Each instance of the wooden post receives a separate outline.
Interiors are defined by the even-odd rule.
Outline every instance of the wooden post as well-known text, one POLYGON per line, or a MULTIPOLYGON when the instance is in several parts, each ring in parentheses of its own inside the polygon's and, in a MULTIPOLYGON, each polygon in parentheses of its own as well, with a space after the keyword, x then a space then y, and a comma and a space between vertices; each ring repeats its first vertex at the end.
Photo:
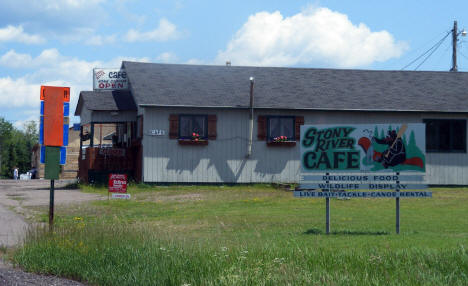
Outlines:
POLYGON ((83 126, 80 126, 80 157, 81 155, 81 151, 83 144, 83 138, 82 140, 83 134, 83 126))
POLYGON ((90 141, 90 147, 94 147, 94 123, 91 123, 91 132, 90 136, 91 134, 90 141))
POLYGON ((449 70, 452 72, 456 72, 458 71, 457 62, 457 40, 458 42, 457 35, 458 37, 457 29, 458 31, 457 25, 457 21, 454 21, 454 24, 452 32, 452 68, 449 70))
POLYGON ((99 131, 100 135, 100 139, 99 146, 101 149, 102 145, 102 138, 103 140, 102 135, 102 124, 99 124, 99 128, 100 132, 99 131))

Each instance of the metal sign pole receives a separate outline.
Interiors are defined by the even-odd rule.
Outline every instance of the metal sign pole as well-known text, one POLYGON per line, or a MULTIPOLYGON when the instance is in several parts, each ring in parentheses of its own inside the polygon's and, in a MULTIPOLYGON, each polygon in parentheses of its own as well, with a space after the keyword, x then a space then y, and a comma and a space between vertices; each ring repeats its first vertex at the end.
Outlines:
POLYGON ((49 230, 52 231, 53 229, 54 211, 54 180, 51 180, 50 189, 50 196, 49 213, 49 230))
MULTIPOLYGON (((399 234, 400 232, 400 198, 398 195, 396 198, 396 233, 399 234)), ((398 180, 397 179, 396 184, 399 185, 400 181, 398 180)), ((396 192, 398 193, 401 191, 398 189, 396 189, 396 192)), ((399 176, 399 172, 397 172, 396 175, 399 176)))
MULTIPOLYGON (((328 235, 330 232, 330 199, 328 196, 326 199, 326 234, 328 235)), ((327 178, 330 174, 331 173, 326 173, 327 178)), ((327 179, 327 183, 329 182, 327 179)))
POLYGON ((330 198, 327 197, 326 200, 326 234, 328 235, 330 232, 330 198))

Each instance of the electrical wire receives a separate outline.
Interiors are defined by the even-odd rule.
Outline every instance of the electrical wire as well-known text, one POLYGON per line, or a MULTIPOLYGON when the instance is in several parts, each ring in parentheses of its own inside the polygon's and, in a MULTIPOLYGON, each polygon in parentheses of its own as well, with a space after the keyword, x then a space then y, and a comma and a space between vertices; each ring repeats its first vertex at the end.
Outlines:
POLYGON ((417 66, 415 70, 421 66, 421 64, 425 62, 440 46, 443 42, 449 35, 452 31, 448 31, 446 35, 440 40, 430 48, 422 54, 405 66, 400 70, 405 70, 406 68, 414 63, 427 54, 430 53, 429 56, 424 59, 422 63, 417 66))
POLYGON ((415 71, 423 64, 427 61, 432 54, 440 47, 445 39, 448 35, 443 39, 439 42, 439 43, 426 58, 413 70, 415 71))
MULTIPOLYGON (((450 55, 448 51, 452 49, 451 43, 447 41, 446 41, 439 47, 439 51, 441 51, 439 54, 438 58, 436 58, 433 62, 434 65, 439 65, 443 59, 445 62, 448 57, 448 55, 450 55)), ((449 70, 450 68, 451 67, 447 66, 448 63, 446 64, 447 68, 445 69, 449 70)))

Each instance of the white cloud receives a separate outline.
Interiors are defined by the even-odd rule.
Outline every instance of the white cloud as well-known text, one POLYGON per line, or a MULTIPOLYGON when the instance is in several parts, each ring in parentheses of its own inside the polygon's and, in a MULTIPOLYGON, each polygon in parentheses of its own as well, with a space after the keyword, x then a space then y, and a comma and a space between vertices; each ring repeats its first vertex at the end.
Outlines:
POLYGON ((128 31, 124 38, 128 42, 139 42, 152 41, 161 42, 175 39, 179 36, 179 32, 177 31, 177 27, 172 23, 166 19, 162 18, 159 22, 159 24, 157 28, 153 30, 144 32, 132 29, 128 31))
POLYGON ((26 54, 21 54, 17 53, 12 49, 0 57, 0 64, 6 64, 13 65, 12 61, 16 58, 23 60, 24 67, 33 69, 33 71, 17 78, 5 77, 0 79, 0 111, 3 108, 20 112, 28 111, 33 112, 39 111, 39 94, 41 85, 62 86, 67 86, 71 88, 71 114, 73 114, 78 100, 79 92, 83 90, 92 90, 92 72, 93 68, 100 67, 119 68, 123 60, 148 62, 149 58, 140 58, 118 57, 106 62, 100 61, 87 61, 62 55, 57 49, 45 49, 36 57, 26 54))
POLYGON ((37 35, 32 35, 25 32, 24 31, 22 26, 17 26, 17 27, 10 25, 6 26, 8 27, 2 28, 0 30, 0 42, 17 42, 27 44, 40 44, 46 41, 45 40, 45 39, 37 35))
POLYGON ((248 21, 238 30, 227 46, 226 50, 218 52, 216 63, 221 64, 230 59, 233 65, 286 66, 301 64, 319 64, 338 67, 352 67, 365 66, 375 62, 379 62, 398 57, 407 49, 407 44, 395 41, 392 35, 386 31, 373 32, 363 23, 356 25, 351 22, 346 15, 326 8, 314 8, 310 7, 297 14, 290 17, 283 17, 280 12, 260 12, 249 17, 248 21))
POLYGON ((166 52, 162 53, 156 57, 156 61, 164 63, 176 63, 178 62, 178 58, 174 53, 170 52, 166 52))
POLYGON ((58 39, 66 42, 67 40, 76 38, 76 35, 90 29, 95 30, 109 23, 109 8, 112 8, 112 3, 107 4, 105 0, 2 0, 0 2, 0 28, 9 25, 18 29, 18 26, 35 35, 25 35, 31 37, 22 37, 26 40, 34 42, 41 42, 45 39, 58 39))
POLYGON ((117 38, 118 37, 114 34, 115 35, 103 36, 99 35, 95 35, 86 40, 85 39, 85 44, 88 45, 96 46, 100 46, 108 44, 112 44, 116 42, 117 38))
POLYGON ((18 53, 14 50, 10 50, 6 53, 0 57, 0 66, 3 66, 13 68, 31 69, 32 68, 45 67, 53 65, 57 63, 61 60, 65 59, 58 51, 57 49, 53 48, 43 50, 37 57, 33 58, 31 55, 18 53))
POLYGON ((0 106, 19 107, 34 107, 38 106, 39 102, 40 84, 35 84, 29 83, 25 78, 13 79, 9 77, 4 78, 0 78, 0 90, 2 91, 0 94, 0 106))
POLYGON ((106 1, 102 0, 63 0, 59 1, 55 0, 43 0, 44 8, 47 10, 59 11, 71 9, 82 8, 88 6, 94 6, 106 1))
POLYGON ((206 64, 205 61, 195 58, 191 58, 193 59, 190 59, 185 62, 186 64, 197 65, 201 65, 206 64))
POLYGON ((9 51, 0 57, 0 65, 3 66, 13 68, 19 68, 24 67, 30 64, 32 60, 32 57, 28 54, 21 54, 17 53, 13 50, 9 50, 9 51))
MULTIPOLYGON (((33 121, 36 125, 36 126, 39 130, 39 119, 40 113, 38 109, 33 115, 31 115, 25 119, 15 121, 13 124, 14 127, 21 130, 25 130, 24 129, 25 124, 30 122, 33 121)), ((28 113, 33 113, 31 112, 25 112, 28 113)))

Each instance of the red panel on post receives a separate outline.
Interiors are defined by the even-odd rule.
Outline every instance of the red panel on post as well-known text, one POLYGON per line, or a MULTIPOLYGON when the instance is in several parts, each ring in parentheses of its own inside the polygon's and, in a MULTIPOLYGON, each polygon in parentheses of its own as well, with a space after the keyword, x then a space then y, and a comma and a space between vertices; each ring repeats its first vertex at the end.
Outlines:
POLYGON ((63 101, 69 101, 69 88, 61 87, 41 86, 41 97, 44 101, 44 146, 63 146, 63 126, 64 122, 63 109, 63 101))

